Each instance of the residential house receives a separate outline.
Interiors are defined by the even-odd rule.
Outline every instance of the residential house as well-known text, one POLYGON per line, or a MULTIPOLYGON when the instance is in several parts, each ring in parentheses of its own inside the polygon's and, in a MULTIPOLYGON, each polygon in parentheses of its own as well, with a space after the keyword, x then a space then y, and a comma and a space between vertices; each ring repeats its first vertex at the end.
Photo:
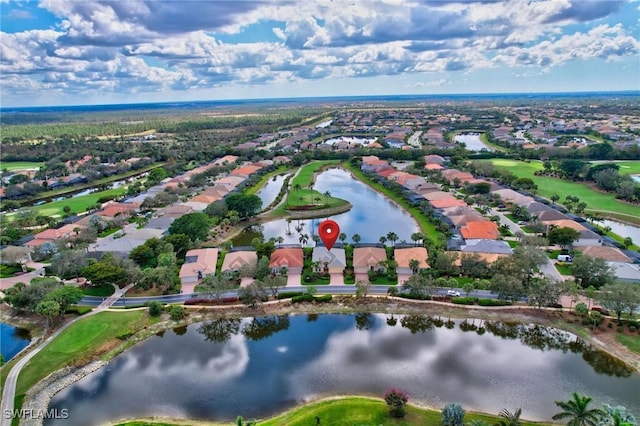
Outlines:
POLYGON ((257 254, 255 251, 245 250, 239 250, 237 251, 232 251, 226 254, 221 269, 222 273, 229 277, 233 275, 234 273, 240 271, 244 267, 255 267, 257 264, 257 254))
POLYGON ((338 274, 342 275, 346 266, 346 257, 345 250, 341 248, 333 248, 330 250, 323 246, 317 246, 313 248, 312 257, 312 262, 317 262, 316 272, 321 272, 327 274, 338 274))
POLYGON ((618 281, 626 282, 629 283, 640 284, 640 265, 622 262, 606 262, 612 269, 618 281))
POLYGON ((497 240, 500 236, 497 224, 490 221, 483 220, 481 221, 468 221, 465 225, 460 228, 460 233, 465 240, 472 239, 480 239, 497 240))
POLYGON ((216 268, 218 256, 218 248, 205 248, 203 249, 194 249, 187 252, 185 257, 185 261, 180 270, 179 275, 182 286, 182 293, 188 294, 193 293, 196 285, 207 275, 214 275, 216 272, 216 268))
POLYGON ((631 263, 633 259, 631 259, 619 249, 614 247, 606 246, 585 246, 579 248, 583 255, 592 258, 599 258, 603 259, 607 261, 616 262, 631 263))
POLYGON ((461 246, 460 251, 470 253, 488 253, 509 255, 513 254, 513 251, 509 244, 505 241, 500 240, 480 239, 469 239, 465 240, 465 244, 461 246))
MULTIPOLYGON (((429 268, 428 259, 428 253, 426 248, 422 247, 408 247, 406 248, 396 248, 394 251, 394 260, 396 261, 397 265, 396 271, 398 275, 410 275, 414 273, 411 268, 410 263, 412 259, 419 260, 418 269, 425 269, 429 268)), ((400 277, 399 282, 400 284, 400 277)))
POLYGON ((366 274, 370 271, 382 269, 386 269, 387 254, 385 249, 381 247, 355 247, 353 253, 353 258, 354 274, 366 274))
POLYGON ((572 244, 575 246, 597 246, 602 245, 602 237, 594 232, 588 229, 584 226, 573 220, 553 220, 549 221, 544 221, 542 222, 550 228, 555 227, 565 227, 574 229, 579 232, 579 239, 572 244))
POLYGON ((285 248, 278 248, 272 253, 269 265, 273 273, 281 273, 282 268, 286 268, 287 271, 293 274, 301 274, 304 262, 303 251, 302 247, 287 247, 285 248))
POLYGON ((519 205, 527 205, 535 200, 532 197, 526 196, 518 192, 507 188, 503 188, 505 189, 500 189, 492 191, 493 195, 499 195, 501 200, 507 203, 511 203, 519 205))
POLYGON ((119 231, 104 238, 100 239, 95 243, 88 246, 88 251, 101 253, 110 252, 119 257, 127 257, 133 249, 143 244, 148 240, 152 238, 162 238, 165 232, 160 229, 152 229, 148 228, 136 229, 135 226, 127 226, 124 231, 119 231))

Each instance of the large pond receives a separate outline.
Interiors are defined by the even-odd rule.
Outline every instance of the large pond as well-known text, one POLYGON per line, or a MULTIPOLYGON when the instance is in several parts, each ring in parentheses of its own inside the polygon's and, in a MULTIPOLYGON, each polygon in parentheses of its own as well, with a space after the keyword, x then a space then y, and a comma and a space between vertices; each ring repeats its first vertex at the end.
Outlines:
POLYGON ((482 142, 480 138, 480 134, 476 133, 472 133, 468 134, 457 134, 454 139, 456 142, 463 143, 468 151, 480 151, 482 150, 493 151, 493 149, 482 142))
POLYGON ((256 195, 262 200, 262 207, 263 209, 269 206, 275 200, 281 189, 285 179, 285 178, 290 175, 286 174, 287 175, 279 175, 274 177, 267 182, 260 190, 256 195))
POLYGON ((17 354, 29 344, 30 338, 28 330, 17 328, 8 324, 0 322, 0 352, 5 362, 7 362, 17 354))
POLYGON ((573 391, 590 395, 598 405, 604 403, 627 406, 637 417, 640 413, 640 376, 605 354, 586 345, 574 335, 541 327, 474 320, 452 321, 420 315, 392 317, 378 314, 265 317, 239 320, 223 319, 184 327, 150 338, 117 357, 104 368, 93 373, 55 396, 49 408, 69 409, 70 419, 44 423, 84 426, 121 418, 153 415, 227 421, 241 415, 247 418, 264 418, 303 402, 334 394, 358 394, 380 396, 392 386, 406 390, 414 403, 438 407, 457 400, 465 409, 497 413, 502 409, 523 408, 523 418, 547 420, 558 411, 553 401, 569 399, 573 391))
MULTIPOLYGON (((401 241, 412 242, 411 237, 412 233, 418 232, 418 226, 410 214, 342 169, 329 169, 319 174, 316 179, 314 188, 321 193, 329 190, 333 197, 341 198, 349 201, 354 207, 346 213, 332 216, 331 219, 337 222, 350 241, 354 234, 360 234, 362 243, 369 243, 378 242, 380 238, 390 232, 396 233, 401 241)), ((322 219, 288 221, 283 219, 262 224, 261 226, 248 229, 239 236, 233 239, 234 246, 250 245, 252 239, 261 234, 267 239, 274 237, 283 237, 285 243, 299 243, 300 234, 307 234, 309 238, 308 245, 314 245, 312 238, 317 232, 318 224, 322 219)))

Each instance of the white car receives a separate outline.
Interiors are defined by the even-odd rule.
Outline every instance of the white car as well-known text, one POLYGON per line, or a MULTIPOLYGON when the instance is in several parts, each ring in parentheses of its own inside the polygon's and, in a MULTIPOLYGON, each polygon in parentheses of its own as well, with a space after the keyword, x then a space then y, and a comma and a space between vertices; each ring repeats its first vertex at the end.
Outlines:
POLYGON ((447 290, 447 295, 451 296, 460 297, 460 292, 453 290, 447 290))

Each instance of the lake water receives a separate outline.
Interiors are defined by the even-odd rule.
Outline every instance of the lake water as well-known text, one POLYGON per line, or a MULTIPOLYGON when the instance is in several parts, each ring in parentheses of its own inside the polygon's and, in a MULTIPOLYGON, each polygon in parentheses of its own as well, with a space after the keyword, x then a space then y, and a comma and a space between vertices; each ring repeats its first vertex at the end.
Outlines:
POLYGON ((637 416, 640 405, 640 377, 605 354, 585 345, 572 334, 540 327, 478 321, 450 322, 450 330, 444 320, 421 315, 392 317, 380 314, 288 316, 237 320, 220 320, 183 327, 148 339, 115 358, 108 366, 91 374, 55 396, 49 408, 69 409, 70 419, 44 422, 50 425, 79 425, 103 424, 114 419, 157 415, 229 422, 241 414, 245 418, 264 418, 306 401, 333 394, 356 394, 380 396, 392 386, 406 390, 414 403, 439 407, 456 400, 466 409, 497 413, 503 408, 523 408, 523 418, 547 420, 558 411, 553 401, 569 399, 573 391, 590 395, 598 405, 605 403, 628 406, 637 416))
POLYGON ((464 143, 467 150, 472 151, 482 151, 480 150, 494 151, 493 149, 483 143, 480 138, 480 134, 474 133, 470 134, 456 134, 454 140, 460 143, 464 143))
POLYGON ((598 223, 598 224, 604 227, 608 226, 611 228, 612 232, 622 237, 622 238, 631 237, 634 243, 640 243, 640 227, 626 224, 620 222, 609 220, 604 220, 598 223))
MULTIPOLYGON (((342 232, 347 234, 349 242, 354 234, 360 234, 362 243, 377 243, 380 237, 394 231, 398 236, 400 241, 412 242, 411 234, 419 231, 417 224, 407 212, 342 169, 330 169, 321 173, 317 176, 314 188, 321 193, 328 190, 333 197, 341 198, 349 201, 354 207, 348 212, 330 217, 338 223, 342 232)), ((286 243, 299 243, 300 233, 306 233, 310 237, 308 245, 313 245, 312 235, 317 234, 318 223, 323 219, 292 221, 289 225, 285 219, 266 223, 254 228, 253 233, 250 229, 232 240, 235 246, 249 245, 257 235, 255 231, 262 234, 266 240, 272 237, 283 237, 286 243)))
POLYGON ((0 351, 6 363, 7 362, 28 345, 30 341, 28 331, 24 329, 20 329, 8 324, 0 322, 0 351))
POLYGON ((262 189, 256 194, 262 201, 262 208, 264 209, 267 207, 275 200, 281 189, 285 179, 285 178, 290 175, 286 174, 287 175, 280 175, 276 176, 268 181, 262 189))

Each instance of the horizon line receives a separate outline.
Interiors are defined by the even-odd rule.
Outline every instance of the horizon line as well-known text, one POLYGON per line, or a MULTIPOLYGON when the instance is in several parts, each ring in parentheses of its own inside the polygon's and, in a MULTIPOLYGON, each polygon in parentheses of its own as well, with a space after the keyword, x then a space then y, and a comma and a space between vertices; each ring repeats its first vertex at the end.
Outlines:
POLYGON ((377 98, 400 97, 412 98, 457 97, 514 96, 523 96, 560 95, 564 96, 579 95, 604 95, 631 94, 640 95, 640 89, 628 89, 622 90, 580 91, 568 91, 564 92, 552 91, 548 92, 544 91, 536 92, 485 92, 426 94, 411 94, 341 95, 313 96, 272 97, 258 98, 238 98, 199 100, 175 100, 140 102, 130 102, 95 104, 71 104, 49 105, 17 106, 0 106, 0 111, 57 108, 104 107, 181 104, 225 102, 236 103, 242 102, 295 101, 323 99, 325 100, 336 99, 363 98, 377 98))

